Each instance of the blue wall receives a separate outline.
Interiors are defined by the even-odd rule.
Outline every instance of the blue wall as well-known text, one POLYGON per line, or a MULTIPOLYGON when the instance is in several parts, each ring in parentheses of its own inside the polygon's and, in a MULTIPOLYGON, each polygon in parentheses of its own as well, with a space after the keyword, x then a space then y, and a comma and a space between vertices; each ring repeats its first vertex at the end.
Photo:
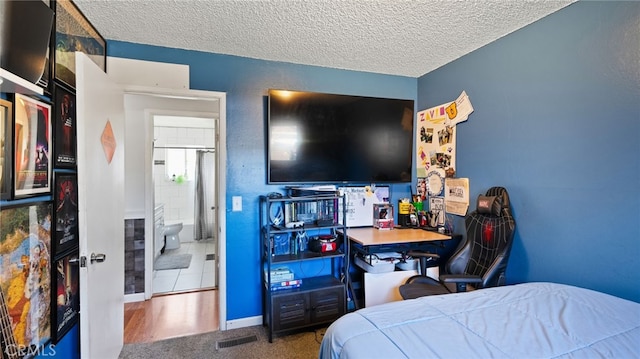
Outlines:
MULTIPOLYGON (((282 188, 266 184, 265 128, 266 124, 266 97, 268 88, 277 88, 383 97, 417 99, 417 78, 411 78, 299 65, 208 53, 109 41, 108 56, 190 65, 190 85, 191 89, 227 92, 227 177, 226 200, 230 207, 232 196, 243 196, 243 212, 232 212, 227 208, 227 254, 227 319, 231 320, 261 315, 258 196, 274 191, 282 192, 282 188)), ((392 186, 393 199, 409 195, 410 185, 392 186)))
POLYGON ((493 185, 505 185, 511 194, 517 225, 517 234, 507 274, 509 282, 554 281, 592 288, 640 302, 640 138, 640 2, 579 2, 419 78, 418 85, 418 108, 423 109, 451 101, 465 89, 475 109, 467 122, 458 125, 457 175, 470 178, 472 199, 493 185))
MULTIPOLYGON (((510 282, 545 280, 575 284, 640 301, 640 198, 638 186, 640 179, 640 126, 638 57, 640 4, 632 2, 578 2, 529 26, 484 47, 418 79, 258 60, 224 55, 109 41, 108 56, 184 64, 190 65, 191 89, 227 92, 227 203, 235 195, 244 196, 243 212, 227 212, 227 300, 228 320, 261 315, 257 196, 281 188, 265 185, 265 97, 268 87, 374 96, 418 99, 417 109, 423 109, 450 101, 466 90, 475 109, 468 121, 458 126, 458 176, 470 178, 472 198, 492 185, 505 185, 511 193, 518 229, 508 274, 510 282)), ((393 199, 408 195, 409 186, 393 186, 393 199)))

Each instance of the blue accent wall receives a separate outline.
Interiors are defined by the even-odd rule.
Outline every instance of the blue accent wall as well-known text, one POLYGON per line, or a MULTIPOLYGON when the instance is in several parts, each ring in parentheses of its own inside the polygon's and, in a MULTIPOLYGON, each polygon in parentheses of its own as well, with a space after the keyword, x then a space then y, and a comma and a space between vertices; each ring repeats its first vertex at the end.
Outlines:
MULTIPOLYGON (((578 2, 520 30, 417 79, 260 60, 224 55, 112 41, 108 45, 109 56, 189 65, 191 89, 227 92, 227 203, 235 195, 243 196, 243 212, 227 212, 227 308, 229 320, 261 315, 258 236, 258 196, 282 188, 266 185, 265 134, 267 88, 280 88, 371 96, 417 99, 417 109, 421 110, 453 100, 465 89, 475 109, 468 121, 458 125, 457 176, 470 178, 472 198, 495 184, 509 188, 518 227, 507 279, 512 283, 543 280, 574 284, 640 301, 640 193, 640 104, 639 36, 640 2, 578 2)), ((392 203, 408 194, 409 186, 392 186, 392 203)))
POLYGON ((517 223, 517 233, 507 273, 508 282, 551 281, 571 284, 598 290, 640 302, 640 146, 640 2, 602 2, 580 1, 419 78, 418 83, 418 108, 423 109, 449 102, 465 89, 475 110, 467 122, 457 125, 457 176, 470 178, 471 199, 495 184, 504 186, 509 190, 517 223))
MULTIPOLYGON (((226 200, 230 207, 232 196, 243 196, 243 212, 233 212, 228 207, 226 212, 227 284, 227 319, 230 320, 262 315, 260 284, 260 270, 258 196, 274 191, 283 192, 283 187, 266 185, 266 98, 268 89, 272 88, 409 99, 417 99, 417 78, 412 78, 326 68, 252 59, 225 55, 143 45, 123 42, 108 41, 108 56, 190 65, 190 89, 227 92, 227 177, 226 200)), ((393 198, 406 197, 410 189, 409 184, 392 186, 393 198)))

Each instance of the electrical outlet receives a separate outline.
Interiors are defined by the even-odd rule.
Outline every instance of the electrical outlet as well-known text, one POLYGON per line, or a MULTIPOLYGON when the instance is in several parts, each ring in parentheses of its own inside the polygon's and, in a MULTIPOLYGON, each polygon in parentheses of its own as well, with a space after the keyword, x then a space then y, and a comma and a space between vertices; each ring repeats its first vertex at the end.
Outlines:
POLYGON ((242 211, 242 197, 240 196, 233 196, 232 199, 232 211, 236 212, 238 211, 242 211))

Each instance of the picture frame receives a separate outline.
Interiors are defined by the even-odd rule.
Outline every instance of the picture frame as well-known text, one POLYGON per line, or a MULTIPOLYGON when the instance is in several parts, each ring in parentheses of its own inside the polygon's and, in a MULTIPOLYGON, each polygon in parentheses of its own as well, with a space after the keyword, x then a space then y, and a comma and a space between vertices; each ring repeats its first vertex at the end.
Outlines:
POLYGON ((55 120, 54 131, 54 138, 53 142, 54 146, 54 168, 75 168, 77 151, 76 142, 76 97, 74 93, 57 84, 56 83, 54 97, 55 120))
POLYGON ((77 249, 79 244, 78 209, 78 198, 77 173, 65 173, 55 172, 54 177, 53 210, 53 251, 55 258, 71 249, 77 249))
POLYGON ((51 201, 41 201, 32 203, 3 206, 0 212, 0 265, 0 287, 6 300, 7 310, 11 321, 15 341, 22 344, 26 347, 40 348, 49 343, 51 336, 51 292, 50 288, 51 240, 51 201))
POLYGON ((13 146, 13 170, 14 184, 13 191, 14 199, 38 195, 45 195, 50 194, 52 167, 51 151, 52 147, 51 105, 39 99, 16 93, 14 97, 13 146))
POLYGON ((57 344, 72 327, 78 322, 80 305, 79 300, 79 266, 77 261, 79 255, 79 251, 74 251, 63 256, 53 261, 51 279, 51 309, 51 335, 53 344, 57 344))
POLYGON ((78 8, 71 0, 52 0, 52 6, 55 10, 54 63, 54 79, 74 89, 75 89, 75 52, 78 51, 85 53, 100 68, 106 72, 106 41, 78 8))
POLYGON ((13 170, 12 157, 12 153, 13 142, 12 138, 13 128, 13 117, 12 112, 13 106, 12 102, 6 100, 0 99, 0 200, 9 200, 12 196, 12 174, 13 170))

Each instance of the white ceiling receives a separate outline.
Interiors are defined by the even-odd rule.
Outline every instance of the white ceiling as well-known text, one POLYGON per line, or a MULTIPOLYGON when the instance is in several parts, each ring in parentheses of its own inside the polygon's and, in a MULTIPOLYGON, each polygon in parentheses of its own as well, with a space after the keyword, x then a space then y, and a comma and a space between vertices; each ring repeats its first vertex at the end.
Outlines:
POLYGON ((531 23, 570 4, 576 0, 419 0, 413 1, 399 0, 180 0, 73 0, 106 40, 116 40, 300 64, 413 77, 418 77, 531 23))

